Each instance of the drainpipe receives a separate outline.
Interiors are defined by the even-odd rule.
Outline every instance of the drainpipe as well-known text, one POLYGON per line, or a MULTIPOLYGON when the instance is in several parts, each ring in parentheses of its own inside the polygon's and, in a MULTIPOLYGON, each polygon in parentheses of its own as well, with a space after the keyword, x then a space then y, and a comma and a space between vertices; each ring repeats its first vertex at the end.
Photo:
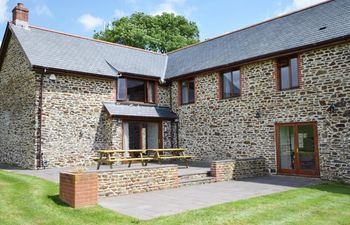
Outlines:
MULTIPOLYGON (((171 132, 171 148, 174 148, 174 129, 173 131, 174 127, 174 120, 171 120, 171 125, 170 123, 171 128, 170 126, 171 132)), ((170 96, 169 94, 170 100, 169 98, 170 102, 170 108, 172 111, 172 94, 171 83, 170 85, 170 96)))
POLYGON ((37 117, 38 121, 37 134, 37 169, 39 169, 43 167, 45 170, 45 166, 43 160, 43 154, 41 148, 41 139, 42 131, 41 133, 42 121, 42 102, 43 84, 44 75, 46 72, 46 68, 44 68, 42 74, 41 72, 40 80, 39 95, 38 109, 38 113, 37 117))

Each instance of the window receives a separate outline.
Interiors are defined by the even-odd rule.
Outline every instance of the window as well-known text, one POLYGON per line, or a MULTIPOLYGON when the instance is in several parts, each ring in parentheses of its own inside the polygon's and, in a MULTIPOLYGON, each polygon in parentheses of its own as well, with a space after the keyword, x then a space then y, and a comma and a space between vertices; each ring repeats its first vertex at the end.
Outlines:
POLYGON ((127 92, 128 100, 131 101, 144 102, 145 100, 145 82, 141 80, 128 79, 127 82, 127 92))
POLYGON ((118 90, 117 97, 118 100, 126 100, 127 96, 126 93, 126 79, 124 78, 118 78, 117 83, 118 81, 118 85, 117 90, 118 90))
POLYGON ((118 95, 117 93, 118 100, 123 101, 123 100, 150 103, 155 103, 155 82, 153 81, 149 81, 133 79, 119 78, 118 79, 118 95))
POLYGON ((237 97, 241 95, 241 75, 240 70, 234 70, 232 71, 224 72, 222 75, 222 97, 224 98, 237 97))
POLYGON ((194 78, 190 78, 192 79, 184 80, 180 81, 181 93, 181 104, 187 104, 194 103, 195 101, 195 89, 194 78))
POLYGON ((299 87, 299 76, 298 65, 298 61, 297 57, 291 57, 293 58, 282 59, 278 60, 279 83, 280 90, 285 90, 297 88, 299 87))

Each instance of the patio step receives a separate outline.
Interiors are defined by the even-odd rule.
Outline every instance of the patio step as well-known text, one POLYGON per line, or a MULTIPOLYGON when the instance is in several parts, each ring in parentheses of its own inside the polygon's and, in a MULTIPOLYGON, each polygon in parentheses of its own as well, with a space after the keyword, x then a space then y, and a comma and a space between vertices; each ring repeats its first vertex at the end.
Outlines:
POLYGON ((213 177, 198 177, 200 178, 184 179, 185 180, 181 179, 180 178, 179 185, 180 187, 196 185, 204 184, 213 183, 215 182, 215 178, 213 177))
POLYGON ((180 180, 184 180, 183 181, 187 180, 196 179, 202 178, 206 178, 210 175, 206 172, 199 172, 201 173, 196 172, 198 173, 193 173, 183 174, 179 175, 180 180))

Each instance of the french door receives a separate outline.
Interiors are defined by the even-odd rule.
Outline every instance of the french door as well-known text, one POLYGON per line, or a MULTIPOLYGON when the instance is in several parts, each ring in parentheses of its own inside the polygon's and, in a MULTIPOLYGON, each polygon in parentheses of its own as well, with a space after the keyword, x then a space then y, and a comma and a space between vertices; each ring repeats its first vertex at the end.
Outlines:
POLYGON ((315 176, 319 176, 319 158, 317 136, 317 126, 316 122, 308 122, 306 123, 288 123, 276 124, 277 160, 278 173, 283 174, 304 175, 315 176))
POLYGON ((140 149, 161 148, 162 146, 162 122, 144 121, 123 121, 123 149, 127 150, 136 149, 140 149))

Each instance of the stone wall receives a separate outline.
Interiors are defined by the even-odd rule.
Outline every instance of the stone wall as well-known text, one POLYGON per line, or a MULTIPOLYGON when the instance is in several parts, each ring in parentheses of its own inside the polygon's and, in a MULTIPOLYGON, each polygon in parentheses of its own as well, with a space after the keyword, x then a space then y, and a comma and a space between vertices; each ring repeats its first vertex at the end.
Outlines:
POLYGON ((39 84, 36 74, 29 70, 30 66, 17 41, 11 36, 0 74, 0 162, 5 163, 14 164, 26 168, 35 168, 36 164, 36 157, 37 107, 37 101, 36 94, 39 84))
POLYGON ((121 133, 120 131, 121 123, 114 119, 109 117, 108 113, 104 108, 102 103, 113 101, 114 95, 113 80, 90 77, 84 77, 72 75, 63 75, 55 74, 57 80, 53 81, 49 79, 50 75, 48 74, 44 76, 43 94, 42 137, 42 145, 43 159, 48 162, 49 167, 85 166, 95 163, 91 160, 91 156, 96 156, 95 150, 114 148, 115 145, 121 145, 121 133))
POLYGON ((97 171, 99 184, 98 191, 100 197, 116 196, 137 193, 146 192, 165 189, 174 188, 178 188, 178 169, 177 165, 151 166, 140 168, 136 168, 118 169, 102 171, 97 171))
POLYGON ((226 160, 221 160, 213 161, 211 165, 211 174, 217 182, 230 180, 235 179, 241 179, 255 177, 264 176, 268 174, 268 173, 264 158, 244 158, 246 159, 226 160))
MULTIPOLYGON (((218 78, 217 73, 200 74, 195 78, 196 86, 196 103, 180 106, 177 102, 175 97, 172 98, 173 111, 177 113, 180 119, 179 140, 181 147, 189 148, 195 160, 207 161, 224 159, 264 157, 271 173, 276 171, 275 123, 317 121, 320 158, 320 170, 322 179, 343 180, 349 179, 350 173, 350 114, 349 110, 350 100, 350 44, 346 43, 305 52, 300 55, 302 88, 286 91, 278 91, 276 85, 275 60, 267 60, 242 66, 243 78, 243 88, 241 97, 222 100, 218 98, 217 89, 218 78), (332 103, 336 105, 336 113, 331 113, 326 110, 332 103), (256 118, 256 111, 261 111, 261 118, 256 118)), ((173 95, 177 92, 177 82, 173 82, 171 88, 173 95)))

